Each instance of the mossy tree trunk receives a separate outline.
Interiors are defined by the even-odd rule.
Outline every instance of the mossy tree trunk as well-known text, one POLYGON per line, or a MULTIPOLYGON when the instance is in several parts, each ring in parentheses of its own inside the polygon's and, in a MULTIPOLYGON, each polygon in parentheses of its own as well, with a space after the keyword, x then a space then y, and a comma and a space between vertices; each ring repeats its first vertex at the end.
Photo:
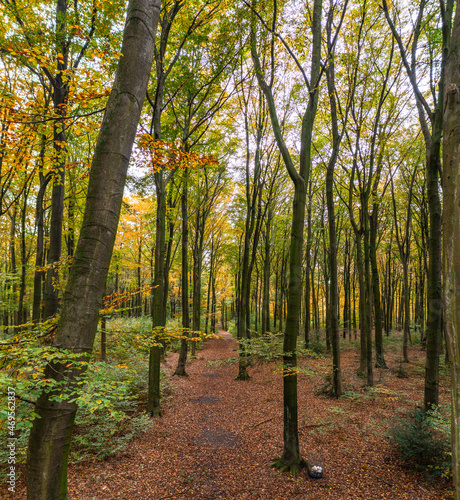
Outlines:
MULTIPOLYGON (((127 169, 149 78, 154 49, 154 40, 160 7, 160 0, 130 0, 120 58, 114 84, 107 105, 96 147, 90 174, 84 218, 63 301, 62 312, 53 345, 82 354, 91 352, 96 332, 100 308, 117 229, 127 169)), ((67 462, 73 424, 77 408, 75 402, 51 400, 51 396, 59 396, 63 393, 42 393, 37 402, 35 411, 39 417, 34 420, 29 439, 27 466, 27 500, 67 500, 67 462)), ((46 370, 46 378, 66 381, 64 391, 76 395, 79 387, 74 377, 81 375, 81 370, 67 368, 65 363, 50 365, 46 370)))

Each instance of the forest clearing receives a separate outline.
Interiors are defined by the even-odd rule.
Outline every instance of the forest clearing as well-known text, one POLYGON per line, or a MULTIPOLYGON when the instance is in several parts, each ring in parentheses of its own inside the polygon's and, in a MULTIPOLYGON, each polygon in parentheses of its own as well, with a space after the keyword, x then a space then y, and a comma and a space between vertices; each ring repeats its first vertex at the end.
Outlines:
MULTIPOLYGON (((207 340, 187 367, 188 377, 173 377, 178 353, 170 353, 162 365, 167 377, 168 394, 162 417, 147 424, 141 435, 133 440, 123 452, 103 461, 85 461, 69 468, 69 497, 78 500, 110 500, 213 499, 256 500, 313 499, 340 500, 345 499, 446 500, 452 498, 452 483, 441 475, 434 477, 423 471, 413 472, 400 461, 390 438, 389 430, 399 418, 405 418, 418 406, 423 388, 424 354, 418 346, 410 349, 412 364, 404 367, 405 377, 400 376, 400 353, 401 335, 396 332, 386 351, 389 369, 379 370, 374 389, 366 390, 362 379, 355 375, 359 363, 356 342, 347 340, 342 341, 343 367, 349 386, 341 400, 318 394, 329 372, 330 356, 319 355, 317 359, 305 358, 299 364, 310 371, 299 376, 299 430, 301 451, 306 456, 323 455, 325 464, 325 473, 323 479, 311 479, 305 469, 296 477, 277 472, 271 464, 282 448, 282 371, 280 361, 258 361, 250 368, 251 380, 235 381, 237 344, 227 332, 219 332, 218 339, 207 340)), ((448 380, 443 369, 440 400, 443 407, 448 405, 448 380)), ((26 499, 23 485, 14 498, 26 499)))
POLYGON ((460 11, 457 0, 73 0, 0 0, 0 269, 0 449, 2 494, 36 500, 135 498, 318 498, 460 498, 460 11))

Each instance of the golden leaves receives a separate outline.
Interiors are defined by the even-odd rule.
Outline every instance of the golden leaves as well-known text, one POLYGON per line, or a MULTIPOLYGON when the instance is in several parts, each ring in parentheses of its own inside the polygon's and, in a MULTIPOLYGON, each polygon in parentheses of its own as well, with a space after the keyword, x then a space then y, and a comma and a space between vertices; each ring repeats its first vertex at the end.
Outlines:
POLYGON ((169 142, 159 139, 155 139, 149 134, 145 133, 140 136, 138 140, 138 146, 144 154, 149 157, 148 166, 155 171, 161 170, 166 168, 171 170, 176 168, 187 169, 198 168, 209 165, 218 165, 217 160, 211 155, 202 155, 192 152, 185 151, 180 142, 169 142))

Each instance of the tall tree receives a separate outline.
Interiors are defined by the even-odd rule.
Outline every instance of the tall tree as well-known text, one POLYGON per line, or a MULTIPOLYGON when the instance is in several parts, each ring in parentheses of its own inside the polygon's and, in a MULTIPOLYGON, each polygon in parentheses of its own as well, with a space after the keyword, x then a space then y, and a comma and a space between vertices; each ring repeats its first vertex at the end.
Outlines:
MULTIPOLYGON (((414 21, 410 41, 406 44, 400 31, 398 32, 394 18, 390 15, 387 0, 383 0, 383 8, 388 23, 399 48, 400 54, 415 97, 419 120, 426 147, 426 164, 427 196, 429 211, 429 236, 428 247, 429 261, 427 283, 427 299, 428 305, 426 335, 426 360, 424 406, 426 410, 439 404, 439 356, 441 347, 442 327, 442 261, 441 257, 442 233, 442 210, 439 189, 441 170, 441 146, 445 84, 444 79, 449 33, 455 0, 439 0, 439 3, 426 0, 419 0, 417 15, 414 21), (435 72, 430 70, 430 92, 433 104, 431 106, 423 93, 419 76, 417 72, 421 38, 433 19, 436 21, 441 14, 442 30, 440 53, 440 72, 436 75, 438 82, 434 83, 435 72)), ((427 46, 432 46, 436 39, 428 32, 425 39, 427 46)))
MULTIPOLYGON (((327 86, 329 95, 332 133, 332 151, 328 162, 326 174, 326 200, 328 215, 329 241, 329 260, 330 292, 330 306, 328 312, 330 324, 330 332, 333 356, 333 387, 335 396, 340 397, 343 392, 340 358, 340 346, 338 318, 339 304, 337 257, 337 238, 334 193, 334 172, 338 157, 340 144, 343 137, 350 107, 347 102, 342 130, 339 132, 337 112, 333 33, 332 28, 334 20, 334 6, 331 0, 326 26, 327 44, 330 61, 326 71, 327 86)), ((341 20, 342 22, 349 1, 344 1, 341 20)))
MULTIPOLYGON (((154 50, 154 42, 160 7, 160 0, 130 0, 128 7, 120 58, 114 84, 108 101, 93 160, 90 177, 84 219, 63 302, 62 312, 54 342, 54 346, 80 354, 91 352, 97 327, 100 308, 119 218, 126 173, 147 87, 154 50)), ((51 393, 42 393, 37 401, 35 411, 37 415, 30 433, 27 464, 27 490, 28 500, 65 500, 67 496, 67 465, 71 434, 77 408, 76 402, 62 397, 66 394, 78 394, 78 386, 76 379, 81 373, 81 369, 70 367, 65 363, 55 363, 47 368, 46 377, 65 384, 51 393)))
MULTIPOLYGON (((443 190, 444 212, 443 228, 445 237, 443 247, 444 252, 443 260, 446 337, 451 371, 452 417, 451 435, 452 439, 452 460, 455 494, 455 500, 460 500, 460 261, 458 257, 460 253, 460 8, 456 1, 456 10, 450 39, 446 45, 449 51, 446 60, 444 115, 443 128, 443 190)), ((450 28, 447 24, 444 31, 444 37, 448 36, 450 28)), ((454 2, 448 2, 447 8, 453 7, 454 2)))
POLYGON ((305 216, 306 197, 311 165, 311 149, 314 119, 316 115, 321 71, 321 34, 322 0, 314 0, 311 27, 313 38, 311 50, 311 64, 309 78, 295 57, 296 64, 302 75, 304 84, 308 90, 308 102, 302 117, 302 124, 300 136, 301 143, 298 171, 287 145, 280 124, 273 92, 275 76, 275 48, 278 1, 273 2, 273 19, 270 27, 263 21, 264 26, 271 34, 271 79, 267 82, 260 59, 257 43, 257 18, 262 19, 258 14, 256 18, 257 2, 253 0, 251 7, 253 11, 251 22, 251 54, 258 83, 265 97, 270 116, 273 132, 281 155, 294 186, 294 192, 289 260, 289 283, 286 324, 283 348, 284 430, 284 451, 278 463, 280 468, 296 473, 304 462, 300 454, 298 434, 297 389, 297 340, 299 329, 302 289, 302 279, 303 235, 305 216))

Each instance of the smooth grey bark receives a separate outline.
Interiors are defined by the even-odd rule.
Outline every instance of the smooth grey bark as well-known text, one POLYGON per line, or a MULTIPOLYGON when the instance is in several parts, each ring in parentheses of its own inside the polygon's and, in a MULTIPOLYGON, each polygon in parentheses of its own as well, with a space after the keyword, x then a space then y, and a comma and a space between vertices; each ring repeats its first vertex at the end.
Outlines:
MULTIPOLYGON (((148 83, 154 50, 154 42, 160 7, 160 0, 130 0, 121 51, 123 55, 119 61, 115 81, 108 100, 92 163, 82 227, 63 300, 62 311, 54 342, 54 346, 82 354, 91 353, 96 332, 100 308, 117 229, 127 169, 148 83)), ((27 500, 67 500, 67 462, 72 430, 77 406, 66 399, 54 401, 51 396, 63 396, 63 392, 77 396, 79 388, 74 377, 82 375, 82 369, 66 368, 66 363, 54 364, 46 368, 46 378, 65 381, 65 387, 62 392, 42 393, 37 401, 35 411, 39 417, 34 420, 29 439, 27 463, 27 500)))
POLYGON ((455 493, 455 500, 460 500, 460 261, 459 257, 460 251, 460 9, 457 3, 455 16, 449 46, 449 52, 446 59, 445 91, 443 133, 443 184, 444 218, 443 225, 444 235, 443 250, 444 292, 446 340, 448 351, 451 376, 452 414, 451 432, 453 477, 455 493))

